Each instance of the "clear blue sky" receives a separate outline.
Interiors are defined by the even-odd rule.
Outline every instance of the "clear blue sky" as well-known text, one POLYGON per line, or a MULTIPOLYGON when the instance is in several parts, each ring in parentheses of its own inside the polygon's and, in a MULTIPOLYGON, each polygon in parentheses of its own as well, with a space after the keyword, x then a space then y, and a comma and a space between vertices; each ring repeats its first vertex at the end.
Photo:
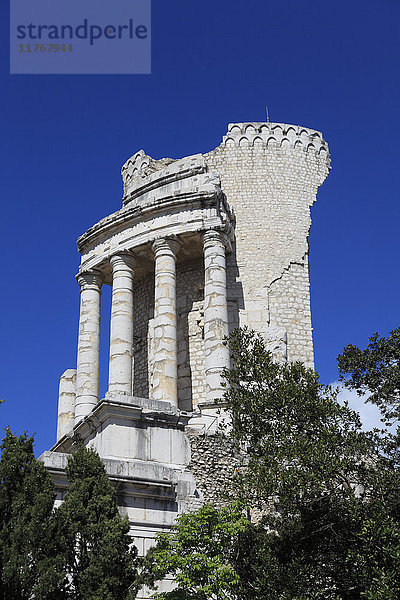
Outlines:
MULTIPOLYGON (((55 439, 58 381, 63 370, 75 367, 79 300, 79 288, 74 278, 79 262, 74 240, 97 220, 121 207, 120 168, 124 161, 141 147, 153 157, 179 157, 209 150, 218 145, 229 121, 264 121, 267 102, 272 121, 300 124, 322 131, 330 146, 333 168, 312 211, 311 254, 311 289, 316 365, 324 383, 337 380, 336 357, 346 343, 364 344, 374 330, 384 334, 399 325, 399 133, 399 38, 400 4, 397 0, 362 0, 327 2, 316 0, 204 0, 200 2, 153 0, 152 39, 153 62, 151 75, 91 76, 9 75, 8 26, 8 2, 0 2, 1 43, 0 64, 2 234, 1 238, 2 259, 0 397, 7 401, 0 409, 0 425, 10 424, 13 430, 36 432, 38 454, 52 445, 55 439)), ((102 364, 106 372, 107 331, 103 333, 102 364)), ((110 296, 105 290, 103 311, 106 318, 110 296)))

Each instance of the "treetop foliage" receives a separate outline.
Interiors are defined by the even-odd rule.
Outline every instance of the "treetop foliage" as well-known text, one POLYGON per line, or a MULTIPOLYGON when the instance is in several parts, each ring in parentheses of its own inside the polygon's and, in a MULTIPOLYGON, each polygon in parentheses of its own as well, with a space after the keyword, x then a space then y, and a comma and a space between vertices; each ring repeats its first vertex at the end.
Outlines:
POLYGON ((345 347, 342 354, 337 357, 340 376, 346 387, 356 390, 360 396, 369 390, 370 394, 368 401, 374 403, 379 407, 387 421, 400 420, 400 326, 396 329, 392 330, 387 338, 381 337, 376 333, 371 336, 367 347, 363 350, 354 345, 350 344, 345 347))
POLYGON ((374 451, 374 440, 372 434, 362 432, 359 415, 345 404, 341 406, 337 400, 337 391, 320 383, 318 374, 301 363, 277 363, 266 349, 261 337, 246 329, 234 331, 229 342, 233 367, 225 372, 227 389, 224 400, 230 419, 230 436, 247 449, 248 457, 247 467, 238 478, 242 493, 248 498, 269 499, 278 498, 281 508, 285 502, 292 511, 297 502, 304 504, 319 497, 323 491, 324 496, 330 493, 351 493, 367 456, 374 451))
MULTIPOLYGON (((70 484, 62 505, 53 511, 54 492, 50 476, 33 455, 33 439, 6 431, 0 462, 0 600, 133 600, 141 583, 154 584, 167 576, 175 578, 175 589, 153 592, 158 600, 394 600, 400 598, 400 436, 362 431, 359 415, 337 399, 337 390, 321 384, 317 374, 300 363, 276 364, 260 336, 246 329, 234 331, 229 341, 233 368, 225 371, 226 389, 223 405, 231 424, 226 432, 246 457, 230 485, 230 503, 220 510, 208 504, 196 512, 179 516, 171 532, 160 535, 142 564, 139 578, 136 550, 130 546, 128 521, 119 516, 115 492, 108 480, 102 462, 94 451, 80 447, 68 461, 67 474, 70 484)), ((400 327, 386 339, 373 335, 365 351, 348 345, 338 360, 342 376, 352 374, 345 384, 361 393, 367 388, 388 419, 398 418, 400 412, 399 383, 400 327)))
POLYGON ((155 592, 153 597, 162 600, 221 600, 230 599, 240 580, 239 575, 234 565, 234 557, 237 553, 241 538, 251 525, 244 515, 243 508, 239 503, 234 503, 226 508, 218 509, 208 503, 196 513, 182 514, 177 518, 177 522, 170 533, 159 534, 156 548, 150 549, 143 567, 150 570, 154 581, 159 581, 171 573, 174 577, 177 586, 170 592, 155 592))

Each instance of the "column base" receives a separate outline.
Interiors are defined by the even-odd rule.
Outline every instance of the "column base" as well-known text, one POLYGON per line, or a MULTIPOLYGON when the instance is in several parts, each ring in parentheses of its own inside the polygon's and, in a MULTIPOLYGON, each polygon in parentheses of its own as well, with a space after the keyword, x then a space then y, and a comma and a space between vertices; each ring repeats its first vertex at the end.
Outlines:
POLYGON ((185 433, 185 429, 191 414, 179 410, 168 402, 156 401, 145 398, 134 397, 123 393, 115 392, 108 392, 105 398, 94 407, 91 412, 79 421, 70 433, 59 440, 51 450, 57 452, 72 452, 75 448, 77 440, 94 448, 102 458, 111 458, 126 460, 135 459, 147 461, 154 461, 166 464, 185 466, 189 464, 190 458, 190 448, 185 433))
POLYGON ((213 435, 224 428, 229 422, 228 416, 225 410, 226 404, 224 403, 206 402, 198 403, 197 410, 190 419, 188 423, 188 428, 193 429, 207 435, 213 435))

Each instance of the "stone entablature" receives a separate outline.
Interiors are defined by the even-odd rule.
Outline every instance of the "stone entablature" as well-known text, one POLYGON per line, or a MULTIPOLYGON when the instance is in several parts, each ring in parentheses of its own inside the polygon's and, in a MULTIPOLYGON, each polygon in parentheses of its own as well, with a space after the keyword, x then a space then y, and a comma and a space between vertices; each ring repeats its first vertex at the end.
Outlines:
POLYGON ((145 253, 145 247, 158 238, 182 235, 190 238, 190 235, 207 229, 223 229, 232 238, 234 223, 234 215, 221 189, 219 175, 209 171, 202 155, 197 155, 174 162, 161 170, 141 178, 136 177, 127 187, 123 208, 97 223, 78 239, 78 248, 82 255, 81 271, 101 267, 102 263, 107 262, 115 251, 138 249, 145 253))
POLYGON ((210 191, 214 193, 214 187, 207 187, 210 179, 211 186, 215 183, 219 186, 219 177, 215 174, 208 177, 201 177, 207 170, 207 164, 201 154, 174 161, 168 165, 164 165, 163 161, 156 161, 145 155, 142 150, 129 159, 121 170, 124 188, 123 205, 130 203, 141 207, 158 199, 165 201, 179 195, 192 194, 197 192, 206 194, 210 191), (159 167, 149 174, 146 159, 159 167), (133 164, 133 169, 129 168, 133 164), (190 182, 185 181, 190 178, 190 182))

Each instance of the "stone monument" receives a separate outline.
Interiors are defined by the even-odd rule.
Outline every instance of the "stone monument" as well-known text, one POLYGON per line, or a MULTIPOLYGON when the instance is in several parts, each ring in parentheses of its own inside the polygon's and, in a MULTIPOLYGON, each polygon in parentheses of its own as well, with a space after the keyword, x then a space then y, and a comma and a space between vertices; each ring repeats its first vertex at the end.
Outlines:
POLYGON ((177 514, 198 508, 203 500, 198 464, 195 480, 190 469, 191 451, 187 430, 213 435, 218 422, 217 400, 222 397, 221 371, 229 365, 229 353, 222 341, 234 327, 246 325, 262 334, 277 360, 300 360, 313 367, 313 352, 309 286, 308 239, 311 206, 330 169, 329 148, 319 132, 307 128, 277 123, 231 123, 221 144, 214 150, 180 159, 154 159, 140 150, 122 166, 123 192, 122 208, 98 222, 77 240, 82 262, 77 276, 81 301, 76 369, 67 369, 60 379, 57 443, 40 457, 55 479, 60 502, 66 487, 65 468, 68 455, 78 440, 97 450, 117 491, 121 513, 129 516, 132 535, 142 555, 150 547, 156 533, 170 528, 177 514), (103 399, 99 398, 101 288, 106 285, 112 286, 112 305, 110 323, 102 323, 102 327, 110 327, 108 390, 103 399))

